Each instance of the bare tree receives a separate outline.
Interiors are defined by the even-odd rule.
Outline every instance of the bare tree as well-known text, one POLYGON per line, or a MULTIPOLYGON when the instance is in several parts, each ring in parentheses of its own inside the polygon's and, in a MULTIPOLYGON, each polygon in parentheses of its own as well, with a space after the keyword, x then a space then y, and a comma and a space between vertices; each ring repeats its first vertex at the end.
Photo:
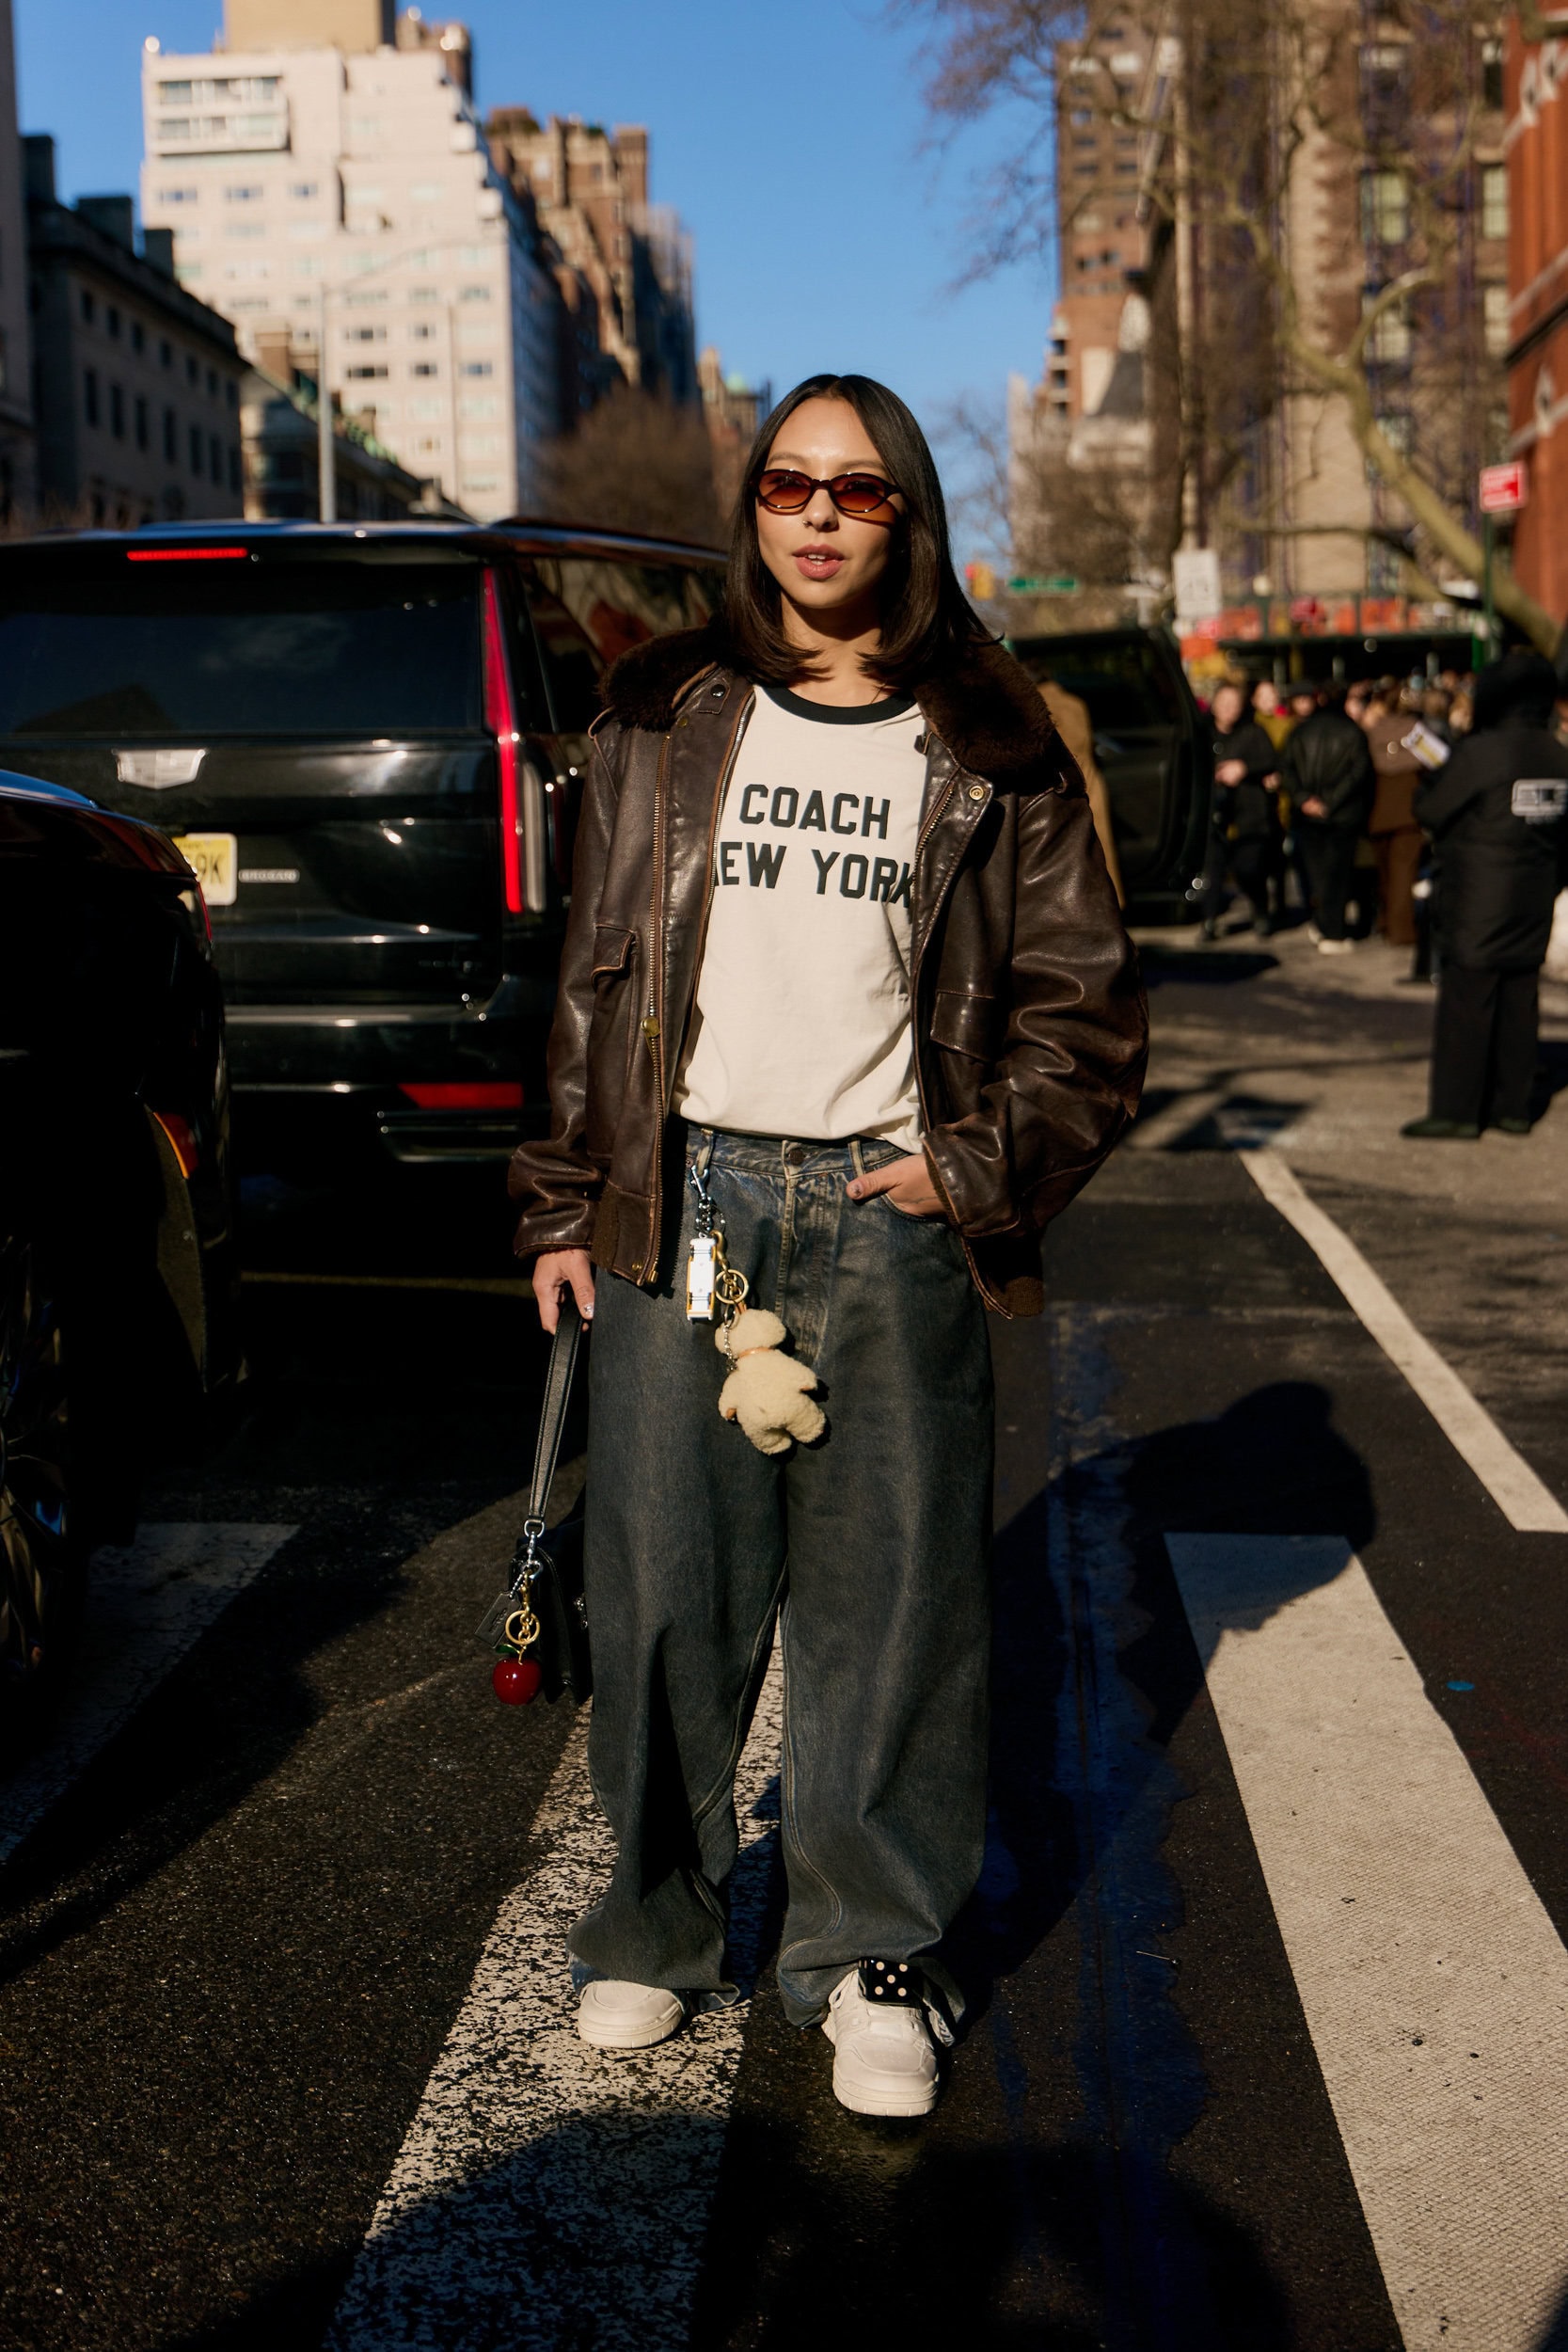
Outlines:
MULTIPOLYGON (((1466 273, 1474 244, 1485 106, 1482 40, 1498 30, 1470 0, 1387 0, 1374 18, 1341 0, 904 0, 932 24, 931 109, 955 124, 1017 102, 1055 122, 1061 61, 1083 60, 1119 25, 1136 24, 1150 66, 1135 79, 1119 78, 1103 56, 1072 83, 1072 98, 1138 135, 1140 201, 1163 226, 1178 297, 1168 336, 1177 440, 1172 463, 1190 516, 1196 504, 1266 543, 1291 534, 1289 519, 1259 505, 1245 479, 1248 434, 1274 405, 1314 400, 1341 423, 1378 493, 1371 523, 1347 515, 1345 529, 1400 548, 1410 585, 1434 596, 1437 565, 1479 577, 1485 558, 1471 513, 1475 459, 1497 431, 1502 373, 1466 273), (1204 299, 1193 299, 1194 256, 1204 299)), ((998 171, 979 236, 981 258, 995 262, 1053 232, 1054 203, 1037 125, 998 171)), ((1497 609, 1548 651, 1559 629, 1497 557, 1493 587, 1497 609)))
POLYGON ((710 438, 701 410, 674 405, 627 387, 619 387, 584 416, 574 431, 548 443, 542 453, 540 514, 551 519, 715 545, 721 536, 721 522, 710 438))

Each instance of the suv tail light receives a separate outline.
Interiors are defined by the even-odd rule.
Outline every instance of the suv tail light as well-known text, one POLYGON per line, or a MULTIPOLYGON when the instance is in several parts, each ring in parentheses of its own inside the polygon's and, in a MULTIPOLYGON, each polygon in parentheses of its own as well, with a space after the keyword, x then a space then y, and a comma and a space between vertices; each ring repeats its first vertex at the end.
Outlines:
POLYGON ((495 736, 498 753, 503 885, 506 908, 513 914, 546 912, 545 790, 531 763, 522 755, 497 578, 490 570, 484 580, 484 654, 483 670, 485 723, 495 736))

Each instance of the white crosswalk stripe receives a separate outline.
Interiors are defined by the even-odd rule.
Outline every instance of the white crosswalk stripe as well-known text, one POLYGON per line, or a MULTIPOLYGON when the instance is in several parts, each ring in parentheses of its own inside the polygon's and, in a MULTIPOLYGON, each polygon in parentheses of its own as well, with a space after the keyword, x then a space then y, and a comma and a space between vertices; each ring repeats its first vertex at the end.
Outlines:
POLYGON ((1335 1537, 1181 1534, 1165 1539, 1353 2174, 1407 2352, 1538 2352, 1568 2280, 1568 1954, 1451 1733, 1439 1716, 1349 1545, 1335 1537))
POLYGON ((100 1549, 90 1563, 89 1600, 81 1646, 56 1719, 45 1740, 0 1790, 0 1865, 182 1658, 296 1530, 287 1523, 198 1522, 145 1523, 131 1547, 100 1549))
MULTIPOLYGON (((589 2049, 578 2038, 563 1939, 572 1921, 597 1898, 611 1867, 612 1842, 587 1785, 585 1715, 574 1727, 534 1827, 546 1855, 503 1907, 406 2137, 328 2340, 331 2352, 522 2352, 591 2343, 596 2352, 674 2352, 685 2344, 747 2016, 747 2005, 696 2018, 671 2042, 648 2052, 612 2056, 589 2049)), ((775 1842, 769 1789, 779 1765, 783 1674, 775 1652, 736 1780, 743 1850, 731 1884, 732 1953, 742 1983, 755 1966, 775 1842)))

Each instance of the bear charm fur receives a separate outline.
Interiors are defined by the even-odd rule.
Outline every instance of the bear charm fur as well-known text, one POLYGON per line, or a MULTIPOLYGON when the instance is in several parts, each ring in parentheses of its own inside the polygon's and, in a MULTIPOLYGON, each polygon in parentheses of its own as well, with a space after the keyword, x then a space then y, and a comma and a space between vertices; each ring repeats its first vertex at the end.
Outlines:
POLYGON ((714 1343, 733 1366, 720 1394, 719 1410, 726 1420, 736 1421, 751 1442, 765 1454, 781 1454, 796 1439, 806 1443, 816 1438, 826 1424, 823 1412, 807 1392, 816 1388, 816 1375, 809 1366, 777 1352, 786 1336, 783 1322, 768 1310, 746 1309, 731 1326, 718 1330, 714 1343))

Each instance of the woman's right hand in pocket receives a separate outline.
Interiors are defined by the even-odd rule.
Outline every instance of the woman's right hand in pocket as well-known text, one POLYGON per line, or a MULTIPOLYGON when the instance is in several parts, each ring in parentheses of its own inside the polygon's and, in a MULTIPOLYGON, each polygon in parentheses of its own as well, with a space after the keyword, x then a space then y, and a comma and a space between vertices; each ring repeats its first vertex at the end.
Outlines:
POLYGON ((592 1321, 594 1308, 594 1279, 591 1257, 586 1249, 575 1248, 543 1253, 536 1260, 531 1282, 545 1333, 553 1334, 557 1328, 562 1294, 570 1292, 585 1323, 592 1321))

